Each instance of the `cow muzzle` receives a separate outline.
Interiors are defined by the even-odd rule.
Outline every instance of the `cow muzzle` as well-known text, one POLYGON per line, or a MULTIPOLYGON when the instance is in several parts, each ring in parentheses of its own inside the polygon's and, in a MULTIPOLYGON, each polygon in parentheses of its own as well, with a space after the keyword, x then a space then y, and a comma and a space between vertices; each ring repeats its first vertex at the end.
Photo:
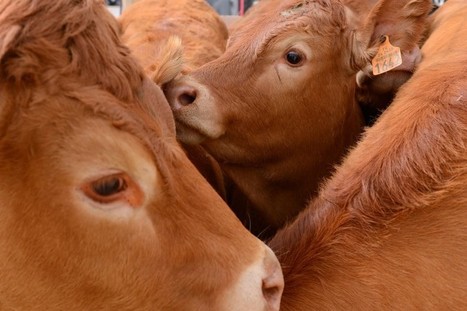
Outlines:
POLYGON ((221 114, 219 111, 218 106, 208 87, 198 82, 189 76, 183 76, 167 84, 164 88, 167 99, 170 105, 175 118, 178 139, 187 144, 198 144, 202 142, 206 139, 217 139, 225 132, 221 114))
POLYGON ((267 247, 264 248, 264 256, 260 257, 255 263, 245 270, 233 287, 228 289, 222 303, 221 310, 238 311, 250 310, 253 311, 279 311, 280 307, 281 299, 284 287, 284 281, 282 271, 279 263, 273 252, 267 247))

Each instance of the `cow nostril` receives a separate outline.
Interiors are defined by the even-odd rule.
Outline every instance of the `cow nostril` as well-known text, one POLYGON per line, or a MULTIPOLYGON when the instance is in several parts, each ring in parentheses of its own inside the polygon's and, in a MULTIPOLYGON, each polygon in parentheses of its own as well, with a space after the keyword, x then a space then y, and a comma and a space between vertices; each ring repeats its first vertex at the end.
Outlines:
POLYGON ((278 310, 280 305, 281 297, 283 291, 283 287, 282 276, 281 274, 268 278, 264 279, 262 285, 262 292, 264 297, 268 304, 268 307, 272 310, 278 310))
POLYGON ((272 251, 268 247, 266 256, 264 260, 265 270, 265 275, 262 280, 262 293, 268 307, 267 310, 279 310, 280 306, 281 298, 284 287, 284 281, 281 268, 279 263, 272 251))
POLYGON ((196 97, 197 95, 195 90, 191 90, 189 91, 185 91, 181 94, 178 97, 178 101, 181 106, 187 106, 193 103, 196 99, 196 97))
POLYGON ((268 284, 268 282, 263 280, 262 288, 263 294, 266 298, 268 300, 279 294, 281 294, 282 288, 281 286, 274 284, 268 284))

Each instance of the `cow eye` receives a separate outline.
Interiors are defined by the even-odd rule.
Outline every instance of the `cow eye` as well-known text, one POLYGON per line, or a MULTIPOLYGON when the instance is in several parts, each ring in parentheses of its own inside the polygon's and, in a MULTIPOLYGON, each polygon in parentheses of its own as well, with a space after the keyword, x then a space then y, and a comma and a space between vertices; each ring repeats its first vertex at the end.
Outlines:
POLYGON ((100 196, 106 197, 120 192, 126 189, 126 183, 124 179, 118 176, 109 176, 111 177, 106 177, 94 182, 92 185, 92 187, 96 194, 100 196))
POLYGON ((285 56, 287 63, 292 66, 298 66, 302 64, 304 58, 302 54, 294 50, 290 50, 292 51, 288 51, 285 56))
POLYGON ((87 184, 84 188, 85 194, 90 198, 97 202, 102 203, 110 203, 117 199, 117 195, 123 192, 128 188, 128 184, 125 178, 120 174, 116 174, 108 176, 102 177, 87 184))

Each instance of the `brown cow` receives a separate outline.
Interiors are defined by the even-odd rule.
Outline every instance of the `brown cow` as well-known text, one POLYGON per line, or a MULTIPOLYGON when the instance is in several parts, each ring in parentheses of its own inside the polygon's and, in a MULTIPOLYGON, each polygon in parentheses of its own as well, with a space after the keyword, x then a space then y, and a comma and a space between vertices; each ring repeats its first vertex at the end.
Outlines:
POLYGON ((322 0, 309 1, 287 0, 265 9, 261 5, 268 5, 270 1, 261 2, 252 9, 261 12, 254 18, 247 14, 235 27, 226 51, 221 57, 205 65, 172 85, 166 93, 176 118, 178 138, 187 143, 201 143, 219 162, 226 173, 247 196, 253 208, 263 212, 270 225, 277 228, 303 208, 310 197, 316 193, 319 183, 327 176, 349 146, 356 142, 363 125, 362 115, 355 99, 355 74, 369 63, 379 44, 381 35, 386 34, 403 49, 420 39, 431 4, 430 0, 408 1, 382 1, 385 9, 373 13, 362 23, 366 16, 354 17, 356 13, 344 6, 340 1, 322 0))
POLYGON ((283 283, 278 261, 269 249, 245 229, 230 210, 194 169, 176 142, 174 121, 161 89, 145 78, 143 71, 129 55, 129 50, 118 41, 118 25, 100 0, 50 0, 32 1, 2 0, 0 7, 0 310, 278 310, 283 283))
POLYGON ((141 0, 126 8, 119 20, 123 31, 122 39, 130 48, 134 56, 139 60, 146 72, 157 84, 162 85, 172 79, 179 72, 186 73, 218 57, 224 52, 228 36, 227 28, 221 18, 211 6, 205 0, 141 0))
POLYGON ((277 253, 283 266, 286 283, 281 311, 332 310, 467 310, 467 61, 467 3, 463 0, 450 0, 436 13, 431 35, 422 48, 424 57, 411 79, 401 88, 395 100, 352 152, 315 199, 293 224, 277 234, 270 244, 277 253))

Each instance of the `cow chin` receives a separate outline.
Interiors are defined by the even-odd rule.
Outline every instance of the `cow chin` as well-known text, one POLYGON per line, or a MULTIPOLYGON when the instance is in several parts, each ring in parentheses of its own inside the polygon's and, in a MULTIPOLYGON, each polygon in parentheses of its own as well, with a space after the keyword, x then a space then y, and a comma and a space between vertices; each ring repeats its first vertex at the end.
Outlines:
POLYGON ((186 144, 191 145, 196 145, 200 144, 207 139, 207 136, 202 133, 198 130, 186 125, 182 122, 176 121, 176 131, 177 139, 186 144))
POLYGON ((182 142, 186 144, 193 145, 199 144, 203 142, 207 139, 217 139, 225 133, 225 128, 222 124, 222 122, 216 121, 219 118, 210 118, 210 113, 206 114, 200 113, 198 106, 195 105, 191 106, 176 110, 172 110, 175 118, 177 138, 182 142))

